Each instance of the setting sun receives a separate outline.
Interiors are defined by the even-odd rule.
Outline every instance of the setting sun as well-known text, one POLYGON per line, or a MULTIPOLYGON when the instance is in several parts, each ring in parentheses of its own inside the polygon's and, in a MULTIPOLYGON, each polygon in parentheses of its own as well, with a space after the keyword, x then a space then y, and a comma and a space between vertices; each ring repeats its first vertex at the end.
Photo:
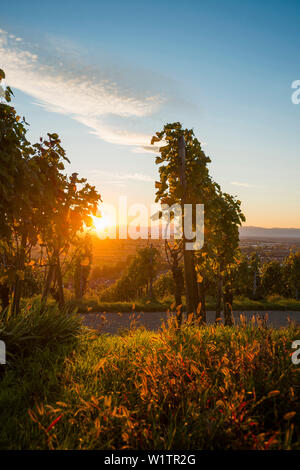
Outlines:
POLYGON ((97 233, 102 233, 107 229, 112 226, 113 223, 111 219, 108 215, 105 214, 101 216, 92 216, 93 221, 93 225, 97 233))

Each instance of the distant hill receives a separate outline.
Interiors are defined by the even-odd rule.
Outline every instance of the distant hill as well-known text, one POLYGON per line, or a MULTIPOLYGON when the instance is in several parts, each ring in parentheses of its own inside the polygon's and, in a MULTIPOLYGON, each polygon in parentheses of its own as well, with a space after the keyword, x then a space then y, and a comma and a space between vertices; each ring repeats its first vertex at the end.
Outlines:
POLYGON ((254 238, 300 238, 300 229, 294 228, 267 228, 251 226, 245 226, 240 228, 240 237, 243 238, 253 237, 254 238))

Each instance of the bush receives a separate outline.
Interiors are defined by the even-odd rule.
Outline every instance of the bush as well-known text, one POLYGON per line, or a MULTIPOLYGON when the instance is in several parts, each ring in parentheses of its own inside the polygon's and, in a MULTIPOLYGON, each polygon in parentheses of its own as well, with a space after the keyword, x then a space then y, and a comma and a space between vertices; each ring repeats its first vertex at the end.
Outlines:
POLYGON ((155 281, 153 285, 154 291, 157 296, 161 298, 162 298, 169 295, 174 295, 175 290, 175 286, 173 276, 171 271, 170 270, 165 273, 161 274, 155 281))
POLYGON ((32 354, 34 349, 49 346, 56 346, 66 342, 78 336, 82 328, 79 316, 65 311, 59 311, 57 305, 47 305, 43 309, 39 301, 23 307, 18 315, 12 315, 9 309, 2 313, 0 321, 0 338, 5 342, 8 360, 13 360, 16 356, 32 354))

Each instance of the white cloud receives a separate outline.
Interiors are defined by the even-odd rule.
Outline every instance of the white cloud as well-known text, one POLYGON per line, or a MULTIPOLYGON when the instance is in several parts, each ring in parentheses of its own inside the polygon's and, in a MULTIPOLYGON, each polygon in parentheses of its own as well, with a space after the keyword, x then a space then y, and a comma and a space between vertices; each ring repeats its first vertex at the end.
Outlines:
POLYGON ((89 173, 93 176, 95 176, 107 180, 111 179, 111 182, 117 183, 124 182, 128 180, 140 181, 145 182, 149 182, 154 183, 155 179, 149 175, 138 173, 123 173, 123 174, 101 170, 91 170, 89 173))
POLYGON ((144 153, 159 154, 159 152, 160 148, 168 144, 168 142, 163 141, 159 143, 161 144, 159 145, 144 145, 135 149, 134 152, 139 153, 144 153))
MULTIPOLYGON (((68 115, 89 128, 91 133, 106 141, 117 144, 144 147, 149 145, 151 135, 130 130, 130 118, 140 118, 151 115, 159 110, 163 99, 158 92, 150 94, 147 90, 136 92, 134 88, 128 88, 121 80, 117 81, 107 73, 101 71, 97 74, 90 74, 84 71, 84 67, 75 64, 72 69, 68 69, 58 57, 52 66, 41 54, 32 52, 29 48, 24 46, 24 40, 0 29, 0 52, 2 67, 5 71, 8 85, 26 93, 35 99, 35 103, 49 111, 68 115), (123 117, 126 122, 126 128, 121 128, 107 123, 106 121, 113 116, 123 117)), ((136 83, 133 77, 132 82, 136 83)))
POLYGON ((233 185, 247 188, 253 188, 254 186, 248 183, 244 182, 234 182, 236 181, 230 183, 233 185))

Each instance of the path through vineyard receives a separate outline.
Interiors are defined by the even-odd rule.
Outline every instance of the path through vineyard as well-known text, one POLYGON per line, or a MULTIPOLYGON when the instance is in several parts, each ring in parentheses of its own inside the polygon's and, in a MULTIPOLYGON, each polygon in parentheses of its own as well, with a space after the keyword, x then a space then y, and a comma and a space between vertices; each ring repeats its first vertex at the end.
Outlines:
MULTIPOLYGON (((121 313, 110 312, 106 313, 91 313, 82 315, 84 325, 94 329, 102 331, 104 333, 116 334, 121 331, 129 328, 134 320, 136 326, 144 326, 148 329, 154 331, 159 329, 162 322, 167 320, 167 313, 161 312, 136 312, 134 316, 132 313, 121 313)), ((247 312, 235 311, 234 316, 235 321, 239 322, 240 315, 243 313, 249 322, 254 315, 265 318, 268 326, 279 328, 288 325, 289 321, 292 321, 300 324, 300 311, 272 311, 268 312, 248 311, 247 312)), ((207 314, 207 323, 212 324, 215 318, 215 312, 210 310, 207 314)))

